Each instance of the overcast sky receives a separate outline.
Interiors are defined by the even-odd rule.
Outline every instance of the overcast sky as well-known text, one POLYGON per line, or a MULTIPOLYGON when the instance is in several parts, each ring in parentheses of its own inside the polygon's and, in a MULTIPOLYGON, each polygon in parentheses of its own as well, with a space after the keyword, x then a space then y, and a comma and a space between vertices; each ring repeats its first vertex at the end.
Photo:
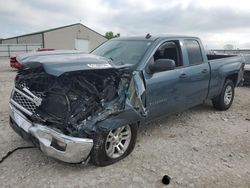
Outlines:
POLYGON ((250 2, 241 0, 174 0, 0 0, 0 38, 5 38, 65 25, 80 22, 102 34, 108 31, 119 32, 121 36, 144 35, 147 33, 156 34, 183 34, 201 37, 206 48, 222 48, 226 44, 232 44, 236 47, 243 48, 250 48, 250 2))

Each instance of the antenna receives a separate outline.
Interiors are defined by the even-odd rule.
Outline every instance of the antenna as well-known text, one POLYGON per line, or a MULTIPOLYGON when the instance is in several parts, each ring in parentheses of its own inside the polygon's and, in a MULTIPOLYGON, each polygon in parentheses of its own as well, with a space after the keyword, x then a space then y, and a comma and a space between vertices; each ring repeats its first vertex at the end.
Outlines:
POLYGON ((148 33, 145 38, 148 39, 151 37, 150 33, 148 33))

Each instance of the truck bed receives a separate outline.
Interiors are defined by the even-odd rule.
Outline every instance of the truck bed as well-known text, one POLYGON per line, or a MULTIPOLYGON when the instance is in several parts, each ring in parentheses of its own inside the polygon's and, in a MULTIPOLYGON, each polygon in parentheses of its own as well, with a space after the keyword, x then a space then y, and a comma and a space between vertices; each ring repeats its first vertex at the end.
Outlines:
POLYGON ((210 59, 209 58, 208 62, 210 66, 211 74, 210 82, 209 93, 208 98, 213 98, 219 94, 224 83, 224 79, 228 76, 226 75, 235 75, 235 79, 237 83, 234 84, 236 85, 238 84, 237 79, 239 82, 238 77, 238 73, 242 65, 242 57, 235 55, 209 55, 210 59))

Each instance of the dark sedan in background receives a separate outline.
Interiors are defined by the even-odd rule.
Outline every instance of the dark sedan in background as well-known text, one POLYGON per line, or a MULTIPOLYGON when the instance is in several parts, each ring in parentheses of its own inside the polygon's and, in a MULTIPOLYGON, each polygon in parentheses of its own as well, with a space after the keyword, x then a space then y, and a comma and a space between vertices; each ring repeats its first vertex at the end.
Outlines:
POLYGON ((244 55, 245 62, 244 73, 244 85, 250 85, 250 54, 246 54, 248 55, 244 55))

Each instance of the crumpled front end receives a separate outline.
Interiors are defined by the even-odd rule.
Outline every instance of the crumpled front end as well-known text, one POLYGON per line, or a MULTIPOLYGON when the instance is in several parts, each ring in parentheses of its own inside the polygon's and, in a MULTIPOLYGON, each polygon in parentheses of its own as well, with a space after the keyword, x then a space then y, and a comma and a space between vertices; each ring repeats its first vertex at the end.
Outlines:
POLYGON ((47 155, 63 161, 73 163, 85 161, 90 154, 93 144, 92 136, 100 131, 106 131, 110 130, 116 126, 120 126, 124 123, 129 123, 129 120, 137 121, 146 115, 145 100, 145 88, 138 72, 134 72, 128 67, 112 68, 74 71, 65 73, 58 76, 49 74, 44 71, 42 66, 35 66, 31 68, 19 71, 15 83, 15 87, 13 90, 10 101, 10 123, 19 134, 23 135, 27 134, 30 139, 34 139, 37 144, 43 152, 47 155), (120 117, 124 120, 117 118, 115 117, 120 117), (109 120, 116 119, 113 121, 106 121, 109 120))

